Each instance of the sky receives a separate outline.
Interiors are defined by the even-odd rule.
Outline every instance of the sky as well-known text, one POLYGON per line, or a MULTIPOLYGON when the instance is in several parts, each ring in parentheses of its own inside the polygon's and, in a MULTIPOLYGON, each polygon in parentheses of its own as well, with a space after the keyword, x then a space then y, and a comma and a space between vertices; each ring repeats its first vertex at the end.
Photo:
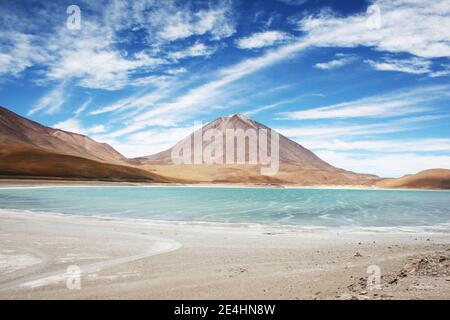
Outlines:
POLYGON ((208 122, 225 115, 241 113, 276 130, 304 146, 332 165, 358 172, 376 174, 385 177, 396 177, 430 168, 450 168, 450 0, 421 1, 417 0, 332 1, 306 0, 261 0, 161 1, 149 0, 127 1, 18 1, 0 0, 0 104, 21 115, 46 125, 86 135, 111 145, 127 157, 145 156, 167 149, 192 131, 195 124, 208 122))

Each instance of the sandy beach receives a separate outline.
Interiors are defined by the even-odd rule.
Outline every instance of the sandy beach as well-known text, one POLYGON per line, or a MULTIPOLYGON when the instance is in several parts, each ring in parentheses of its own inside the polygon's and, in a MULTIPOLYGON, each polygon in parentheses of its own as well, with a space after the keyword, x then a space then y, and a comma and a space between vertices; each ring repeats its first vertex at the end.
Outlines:
POLYGON ((438 231, 386 230, 370 230, 306 229, 276 226, 158 222, 25 213, 2 210, 0 217, 0 299, 7 299, 275 299, 450 299, 450 234, 438 231), (376 264, 381 270, 381 289, 368 290, 367 285, 367 267, 376 264), (81 289, 67 289, 67 266, 78 265, 81 271, 81 289))

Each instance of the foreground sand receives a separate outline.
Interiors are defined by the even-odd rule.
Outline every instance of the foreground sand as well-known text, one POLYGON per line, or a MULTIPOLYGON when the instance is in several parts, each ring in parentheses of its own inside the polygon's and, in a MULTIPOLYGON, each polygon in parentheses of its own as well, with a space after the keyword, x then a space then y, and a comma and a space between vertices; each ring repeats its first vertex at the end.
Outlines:
POLYGON ((450 234, 402 231, 364 232, 314 230, 280 227, 162 223, 62 216, 51 216, 2 211, 0 215, 0 299, 7 299, 113 299, 117 298, 136 299, 347 299, 437 298, 450 300, 450 234), (82 271, 80 291, 66 289, 65 272, 68 265, 79 265, 82 271), (367 269, 368 265, 378 265, 382 270, 381 290, 366 289, 367 269))

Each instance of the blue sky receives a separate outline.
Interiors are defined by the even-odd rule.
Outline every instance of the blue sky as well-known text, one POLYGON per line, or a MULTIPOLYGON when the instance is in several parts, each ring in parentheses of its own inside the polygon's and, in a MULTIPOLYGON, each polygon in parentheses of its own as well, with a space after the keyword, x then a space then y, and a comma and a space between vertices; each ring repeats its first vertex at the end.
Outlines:
POLYGON ((195 122, 208 122, 226 114, 242 113, 277 130, 308 148, 333 165, 351 170, 387 176, 397 176, 435 167, 450 168, 450 1, 384 0, 370 1, 267 0, 255 1, 233 0, 203 1, 79 1, 0 1, 0 104, 20 114, 47 125, 88 135, 100 141, 109 143, 125 155, 131 157, 147 155, 166 149, 191 132, 195 122), (74 29, 67 25, 75 16, 66 9, 73 4, 79 5, 81 16, 80 29, 74 29))

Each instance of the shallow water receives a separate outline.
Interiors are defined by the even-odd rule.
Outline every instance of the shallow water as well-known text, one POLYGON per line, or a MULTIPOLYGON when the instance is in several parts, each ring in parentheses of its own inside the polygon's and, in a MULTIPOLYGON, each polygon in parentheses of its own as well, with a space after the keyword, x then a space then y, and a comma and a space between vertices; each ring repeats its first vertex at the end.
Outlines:
POLYGON ((442 191, 367 190, 335 189, 234 188, 179 187, 47 187, 43 188, 0 188, 0 209, 10 209, 37 212, 144 219, 178 221, 190 221, 275 224, 307 226, 340 227, 401 227, 436 226, 450 223, 450 192, 442 191))

